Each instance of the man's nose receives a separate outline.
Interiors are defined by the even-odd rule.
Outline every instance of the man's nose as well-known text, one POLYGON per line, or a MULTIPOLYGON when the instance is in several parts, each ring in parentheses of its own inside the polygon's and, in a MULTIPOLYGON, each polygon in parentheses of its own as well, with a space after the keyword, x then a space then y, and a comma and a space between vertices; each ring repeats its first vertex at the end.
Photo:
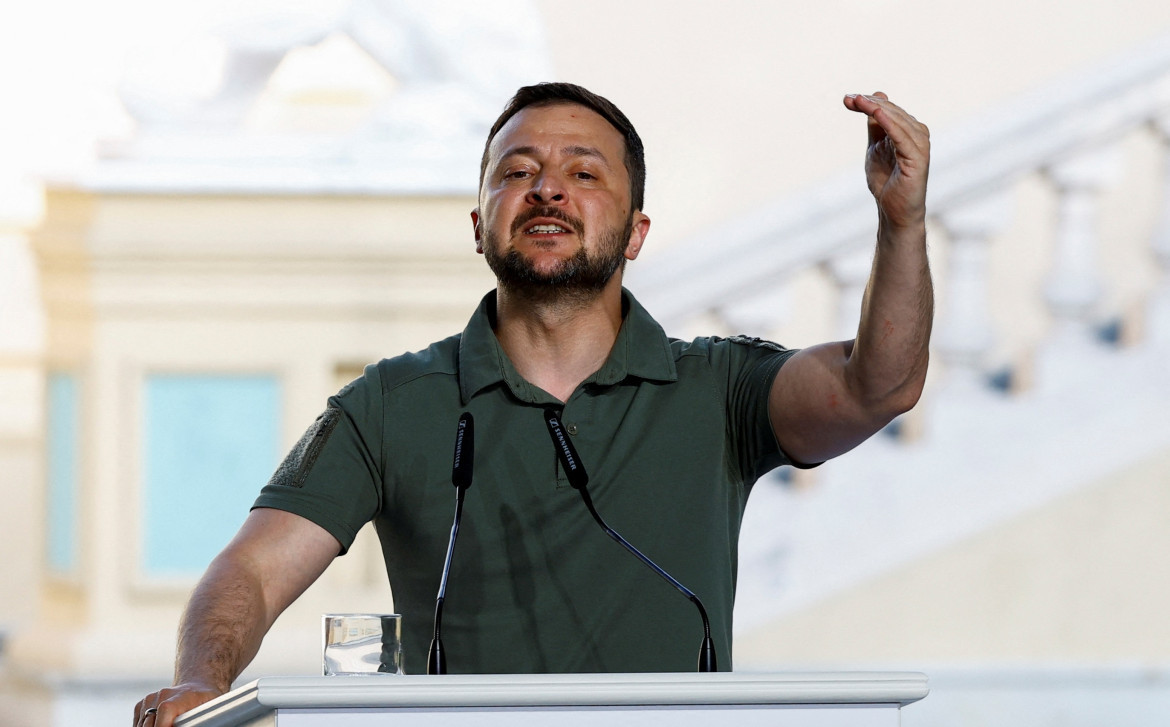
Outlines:
POLYGON ((566 198, 564 185, 560 184, 554 174, 543 173, 536 177, 531 188, 526 197, 527 201, 531 204, 552 204, 564 202, 566 198))

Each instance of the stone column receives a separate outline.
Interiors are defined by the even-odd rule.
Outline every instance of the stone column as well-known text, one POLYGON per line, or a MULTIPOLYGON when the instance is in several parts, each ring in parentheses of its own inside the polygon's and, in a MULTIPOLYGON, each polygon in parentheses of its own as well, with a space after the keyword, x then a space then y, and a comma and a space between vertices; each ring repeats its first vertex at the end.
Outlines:
POLYGON ((0 511, 0 531, 12 545, 0 566, 0 642, 35 617, 38 605, 45 537, 42 513, 45 509, 44 486, 44 425, 45 377, 42 368, 45 330, 36 269, 21 222, 0 216, 0 495, 5 505, 0 511))

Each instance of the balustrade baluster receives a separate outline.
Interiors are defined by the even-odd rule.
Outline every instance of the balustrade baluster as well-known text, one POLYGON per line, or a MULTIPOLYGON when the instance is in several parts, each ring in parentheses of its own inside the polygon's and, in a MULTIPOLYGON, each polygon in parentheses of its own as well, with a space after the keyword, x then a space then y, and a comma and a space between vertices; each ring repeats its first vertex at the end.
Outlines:
POLYGON ((1161 273, 1149 300, 1146 324, 1148 339, 1160 343, 1170 343, 1170 112, 1165 112, 1155 123, 1155 127, 1158 131, 1163 143, 1163 177, 1162 200, 1160 215, 1151 240, 1152 251, 1161 273))
POLYGON ((1100 193, 1115 179, 1119 160, 1118 151, 1114 146, 1090 151, 1053 165, 1046 170, 1059 193, 1056 238, 1052 271, 1045 286, 1045 298, 1054 321, 1053 345, 1059 348, 1093 341, 1092 329, 1096 307, 1102 296, 1103 284, 1099 269, 1099 246, 1098 216, 1100 193))
POLYGON ((982 386, 986 358, 994 343, 994 332, 991 319, 989 291, 989 239, 1004 228, 1011 217, 1011 196, 1004 191, 944 210, 937 219, 948 235, 949 253, 940 325, 934 337, 934 346, 947 370, 947 385, 958 388, 978 388, 982 386))
POLYGON ((859 322, 862 301, 872 266, 873 256, 873 245, 862 243, 857 246, 850 246, 850 252, 840 253, 829 261, 825 267, 836 287, 837 299, 837 318, 835 335, 843 341, 856 337, 859 322))

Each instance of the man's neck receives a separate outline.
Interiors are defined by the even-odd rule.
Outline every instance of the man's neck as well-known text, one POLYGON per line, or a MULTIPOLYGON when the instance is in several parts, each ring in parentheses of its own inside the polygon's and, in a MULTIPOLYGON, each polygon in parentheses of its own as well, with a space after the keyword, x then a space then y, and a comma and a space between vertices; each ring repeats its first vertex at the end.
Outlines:
POLYGON ((498 288, 495 333, 502 347, 522 377, 565 403, 580 384, 603 365, 615 342, 622 323, 622 305, 620 275, 615 275, 606 288, 594 296, 567 296, 551 300, 534 301, 528 298, 511 294, 505 288, 498 288))

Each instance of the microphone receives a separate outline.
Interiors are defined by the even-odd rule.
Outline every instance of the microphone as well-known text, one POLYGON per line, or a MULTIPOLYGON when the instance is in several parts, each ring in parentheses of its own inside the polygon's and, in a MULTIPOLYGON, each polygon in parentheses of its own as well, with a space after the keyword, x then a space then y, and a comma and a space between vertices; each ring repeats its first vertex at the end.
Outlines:
POLYGON ((455 442, 452 476, 452 483, 456 488, 456 508, 436 603, 434 621, 434 636, 428 651, 427 674, 447 674, 445 655, 440 637, 442 614, 449 574, 460 523, 465 492, 472 483, 474 444, 473 416, 468 412, 464 412, 459 419, 455 442))
POLYGON ((703 623, 704 635, 699 654, 697 672, 717 672, 716 655, 707 614, 699 598, 691 591, 661 568, 605 523, 596 510, 587 489, 588 476, 569 438, 562 427, 558 413, 551 409, 545 409, 546 423, 556 451, 571 486, 579 492, 592 517, 608 535, 634 555, 648 567, 678 590, 696 606, 703 623))

